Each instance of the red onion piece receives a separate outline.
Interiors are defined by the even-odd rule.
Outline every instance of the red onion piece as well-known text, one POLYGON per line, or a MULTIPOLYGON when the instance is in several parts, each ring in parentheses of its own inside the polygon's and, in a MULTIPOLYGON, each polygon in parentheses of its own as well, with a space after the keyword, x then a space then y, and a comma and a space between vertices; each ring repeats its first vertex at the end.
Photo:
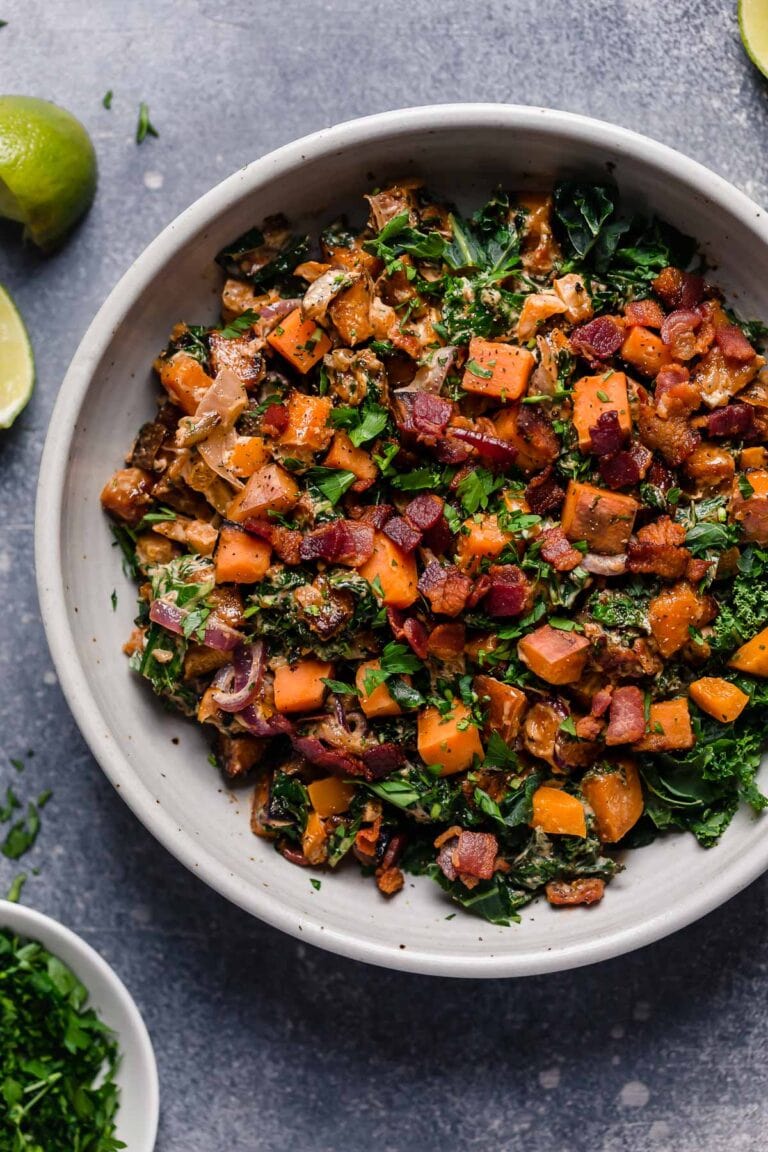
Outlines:
POLYGON ((398 395, 407 392, 425 392, 435 394, 439 394, 447 375, 453 364, 456 354, 456 348, 452 346, 446 346, 437 350, 428 364, 424 364, 418 369, 411 382, 407 387, 396 390, 398 395))
POLYGON ((610 576, 622 575, 626 571, 627 558, 626 554, 612 555, 601 555, 588 552, 583 557, 580 565, 593 575, 610 576))
POLYGON ((186 611, 174 603, 163 599, 157 599, 150 605, 149 616, 150 620, 176 635, 183 635, 183 623, 187 615, 186 611))
POLYGON ((240 644, 234 651, 234 691, 218 690, 213 693, 213 700, 221 710, 230 713, 240 712, 252 702, 260 690, 263 678, 264 666, 264 646, 262 641, 258 640, 250 645, 240 644))
POLYGON ((490 462, 504 466, 512 466, 517 456, 517 450, 508 442, 480 431, 459 427, 452 427, 450 431, 451 436, 472 446, 478 453, 482 457, 490 462))

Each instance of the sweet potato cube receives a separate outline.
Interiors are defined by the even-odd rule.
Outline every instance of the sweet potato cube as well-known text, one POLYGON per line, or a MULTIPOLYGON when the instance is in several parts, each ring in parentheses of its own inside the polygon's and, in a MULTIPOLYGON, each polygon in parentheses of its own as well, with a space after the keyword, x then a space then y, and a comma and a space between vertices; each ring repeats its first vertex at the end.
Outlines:
POLYGON ((461 385, 466 391, 500 399, 503 403, 519 399, 526 391, 535 362, 533 355, 528 349, 511 344, 494 342, 475 337, 470 341, 467 364, 461 385))
POLYGON ((370 454, 362 448, 358 448, 353 445, 348 434, 344 430, 339 430, 335 433, 331 447, 323 462, 325 467, 351 472, 357 477, 357 481, 351 486, 354 491, 364 491, 374 483, 378 474, 377 468, 370 454))
POLYGON ((742 470, 757 469, 764 469, 768 464, 768 449, 761 446, 755 446, 742 449, 739 456, 739 466, 742 470))
POLYGON ((688 701, 684 696, 666 701, 651 703, 646 735, 635 746, 639 751, 658 752, 689 749, 694 745, 695 739, 691 725, 688 701))
POLYGON ((522 690, 486 675, 479 675, 474 678, 473 686, 481 700, 488 699, 488 715, 487 728, 489 732, 496 731, 507 742, 512 741, 517 736, 523 716, 527 708, 527 698, 522 690))
POLYGON ((690 585, 684 581, 664 590, 650 601, 648 614, 651 630, 660 653, 666 660, 686 645, 690 639, 690 627, 698 625, 702 620, 703 602, 690 585))
POLYGON ((201 400, 214 381, 205 371, 199 361, 183 352, 178 352, 167 359, 159 359, 155 364, 162 384, 172 400, 176 402, 188 416, 194 414, 201 400))
POLYGON ((578 633, 553 628, 549 624, 545 624, 521 639, 518 644, 518 656, 539 678, 551 684, 560 685, 573 683, 579 680, 583 672, 590 646, 588 639, 578 633))
POLYGON ((531 827, 539 829, 547 834, 562 834, 585 838, 587 833, 585 808, 578 798, 558 788, 544 785, 535 790, 532 798, 533 814, 530 823, 531 827))
POLYGON ((304 319, 300 308, 297 308, 281 321, 267 338, 267 343, 301 373, 306 374, 330 350, 331 344, 327 334, 313 321, 304 319))
MULTIPOLYGON (((746 477, 753 491, 753 495, 759 497, 768 496, 768 469, 762 468, 753 468, 746 473, 746 477)), ((734 488, 734 498, 738 498, 740 494, 737 483, 734 488)), ((751 499, 751 496, 746 499, 751 499)))
POLYGON ((470 710, 459 700, 455 698, 450 712, 444 716, 434 707, 428 707, 419 713, 417 721, 417 742, 419 754, 428 766, 440 766, 441 777, 463 771, 472 765, 474 757, 483 758, 484 753, 478 730, 470 721, 470 710))
POLYGON ((418 597, 418 576, 416 562, 413 556, 406 553, 382 532, 376 532, 374 538, 374 551, 370 559, 359 568, 359 572, 374 588, 374 592, 380 595, 384 604, 390 607, 401 608, 408 608, 418 597))
POLYGON ((249 478, 256 470, 269 462, 270 456, 265 440, 260 436, 240 437, 231 451, 229 463, 232 470, 238 477, 249 478))
POLYGON ((590 428, 596 425, 600 416, 605 412, 613 411, 617 413, 621 430, 627 439, 631 436, 632 424, 627 391, 627 378, 623 372, 613 372, 583 377, 575 382, 573 397, 573 423, 577 431, 579 448, 583 452, 589 452, 591 448, 590 428))
MULTIPOLYGON (((375 687, 371 693, 366 690, 366 674, 380 668, 380 662, 376 660, 362 662, 358 667, 355 679, 356 686, 359 693, 360 705, 365 715, 370 718, 399 716, 403 710, 392 696, 388 684, 384 682, 375 687)), ((410 684, 411 680, 410 676, 402 676, 403 680, 410 684)))
POLYGON ((302 852, 308 862, 313 865, 320 865, 326 862, 327 856, 327 833, 322 819, 316 811, 310 811, 307 817, 306 825, 302 837, 302 852))
POLYGON ((274 699, 276 710, 281 713, 308 712, 315 711, 322 706, 326 690, 323 680, 333 677, 333 666, 329 663, 312 659, 303 659, 291 665, 287 664, 277 667, 274 676, 274 699))
POLYGON ((606 555, 614 555, 624 552, 630 537, 638 507, 637 501, 633 497, 604 489, 582 482, 570 480, 568 486, 561 516, 561 525, 564 533, 570 541, 586 541, 589 550, 606 555))
POLYGON ((339 294, 329 307, 329 315, 345 346, 351 347, 366 341, 374 334, 370 318, 371 300, 370 282, 360 279, 339 294))
POLYGON ((227 518, 234 521, 242 522, 251 517, 257 518, 266 516, 270 511, 281 514, 288 513, 295 505, 299 498, 299 488, 292 476, 278 464, 272 463, 259 468, 249 479, 244 489, 232 502, 227 510, 227 518))
POLYGON ((749 696, 734 684, 719 677, 703 677, 689 684, 689 695, 701 710, 722 723, 731 723, 736 720, 749 702, 749 696))
POLYGON ((656 376, 660 370, 671 362, 671 354, 669 349, 657 334, 642 326, 637 326, 630 329, 621 347, 620 354, 623 360, 635 367, 641 374, 648 376, 656 376))
POLYGON ((465 520, 458 538, 456 553, 456 560, 459 567, 466 571, 473 572, 477 570, 483 558, 496 558, 513 539, 511 534, 504 531, 500 528, 496 514, 488 514, 465 520))
POLYGON ((253 537, 237 526, 225 524, 220 530, 215 559, 215 577, 217 583, 255 583, 263 579, 270 565, 271 553, 271 545, 266 541, 253 537))
POLYGON ((288 424, 278 440, 282 447, 292 449, 308 449, 312 451, 319 451, 327 447, 333 434, 333 429, 327 425, 332 407, 332 402, 329 396, 313 396, 293 390, 288 399, 288 424))
POLYGON ((311 804, 318 816, 324 818, 346 812, 355 793, 355 785, 342 780, 335 776, 330 776, 310 783, 307 787, 311 804))
POLYGON ((528 406, 528 413, 524 411, 525 407, 518 404, 511 404, 501 410, 494 421, 497 436, 511 445, 517 452, 515 463, 516 467, 527 473, 539 471, 555 460, 559 454, 560 444, 547 418, 536 411, 536 406, 528 406))
POLYGON ((768 628, 765 628, 749 640, 736 651, 728 662, 730 667, 742 672, 761 677, 768 677, 768 628))
POLYGON ((621 840, 643 815, 644 802, 640 777, 635 763, 628 759, 622 759, 608 770, 594 769, 582 778, 581 789, 595 816, 598 835, 601 841, 611 843, 621 840))

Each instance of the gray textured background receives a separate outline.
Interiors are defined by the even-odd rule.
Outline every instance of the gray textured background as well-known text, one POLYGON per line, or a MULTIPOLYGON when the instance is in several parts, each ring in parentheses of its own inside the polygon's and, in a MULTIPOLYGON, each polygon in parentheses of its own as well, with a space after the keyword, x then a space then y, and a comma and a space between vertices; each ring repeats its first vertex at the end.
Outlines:
MULTIPOLYGON (((282 143, 336 121, 393 107, 464 99, 542 104, 588 113, 646 132, 709 165, 766 204, 766 88, 739 48, 734 0, 414 0, 406 4, 381 0, 4 0, 0 5, 0 88, 54 99, 78 114, 95 138, 101 172, 99 196, 86 224, 59 255, 46 261, 21 247, 15 228, 0 225, 0 278, 13 290, 32 331, 39 371, 37 394, 11 433, 0 433, 0 730, 5 758, 35 752, 23 777, 0 760, 0 785, 13 781, 25 795, 55 789, 31 863, 42 870, 27 886, 25 901, 66 921, 102 951, 133 990, 155 1039, 163 1093, 159 1152, 334 1152, 475 1149, 538 1152, 742 1152, 768 1143, 768 1007, 764 993, 768 942, 764 880, 697 925, 647 950, 588 970, 519 982, 459 983, 374 970, 305 947, 246 917, 196 881, 150 838, 107 784, 76 730, 56 683, 41 628, 33 582, 32 525, 36 471, 55 392, 84 329, 106 294, 150 239, 185 206, 237 167, 282 143), (146 99, 161 137, 137 147, 133 140, 138 102, 146 99), (116 93, 111 113, 99 103, 108 87, 116 93)), ((16 869, 1 862, 1 890, 16 869)))

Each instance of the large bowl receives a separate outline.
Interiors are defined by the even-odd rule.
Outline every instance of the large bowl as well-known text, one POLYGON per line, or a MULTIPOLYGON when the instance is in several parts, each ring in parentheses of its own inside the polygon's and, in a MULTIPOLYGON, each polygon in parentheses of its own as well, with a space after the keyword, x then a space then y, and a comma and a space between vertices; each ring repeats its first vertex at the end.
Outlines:
POLYGON ((67 700, 97 760, 138 817, 177 858, 226 897, 271 924, 312 943, 367 962, 428 973, 469 977, 531 974, 583 965, 637 948, 688 924, 742 889, 768 866, 768 839, 764 823, 741 811, 718 848, 704 852, 690 836, 674 836, 631 855, 626 872, 611 884, 603 901, 592 909, 554 911, 540 903, 523 912, 521 924, 501 929, 464 914, 448 919, 453 909, 431 880, 415 880, 389 902, 352 869, 326 878, 317 892, 305 870, 293 867, 249 831, 247 794, 227 792, 208 762, 203 738, 195 726, 160 710, 146 684, 131 675, 120 648, 131 626, 134 598, 100 510, 99 493, 105 478, 119 465, 139 425, 153 410, 152 361, 175 321, 212 322, 217 313, 215 251, 250 225, 279 210, 310 226, 350 207, 360 216, 360 194, 389 177, 417 173, 458 202, 478 202, 496 185, 540 187, 561 176, 615 177, 629 206, 657 212, 685 231, 696 235, 745 314, 768 315, 768 229, 762 209, 720 177, 665 146, 608 124, 546 109, 490 105, 446 105, 386 113, 327 129, 260 158, 213 189, 164 230, 116 286, 84 337, 60 391, 44 453, 37 505, 36 557, 41 607, 54 660, 67 700), (117 612, 109 608, 112 588, 120 590, 117 612))

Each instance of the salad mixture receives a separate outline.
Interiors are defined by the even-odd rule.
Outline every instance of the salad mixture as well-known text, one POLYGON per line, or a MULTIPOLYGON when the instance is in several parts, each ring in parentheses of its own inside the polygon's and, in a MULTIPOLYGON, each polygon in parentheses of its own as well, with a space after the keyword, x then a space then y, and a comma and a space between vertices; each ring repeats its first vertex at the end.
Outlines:
POLYGON ((768 372, 758 351, 763 325, 739 321, 707 274, 692 242, 662 222, 625 217, 610 186, 563 182, 544 195, 497 193, 468 219, 409 179, 368 195, 368 220, 361 229, 336 220, 313 242, 276 217, 235 240, 215 257, 225 274, 220 325, 177 324, 156 364, 163 400, 101 495, 129 567, 139 582, 139 615, 126 649, 132 666, 167 704, 197 719, 213 736, 213 759, 229 780, 254 779, 252 827, 294 865, 333 869, 353 857, 387 896, 403 888, 404 872, 432 875, 458 905, 500 924, 541 892, 552 905, 593 904, 621 866, 614 849, 641 846, 670 828, 688 830, 706 848, 716 843, 742 801, 759 812, 768 802, 755 785, 768 712, 768 372))

